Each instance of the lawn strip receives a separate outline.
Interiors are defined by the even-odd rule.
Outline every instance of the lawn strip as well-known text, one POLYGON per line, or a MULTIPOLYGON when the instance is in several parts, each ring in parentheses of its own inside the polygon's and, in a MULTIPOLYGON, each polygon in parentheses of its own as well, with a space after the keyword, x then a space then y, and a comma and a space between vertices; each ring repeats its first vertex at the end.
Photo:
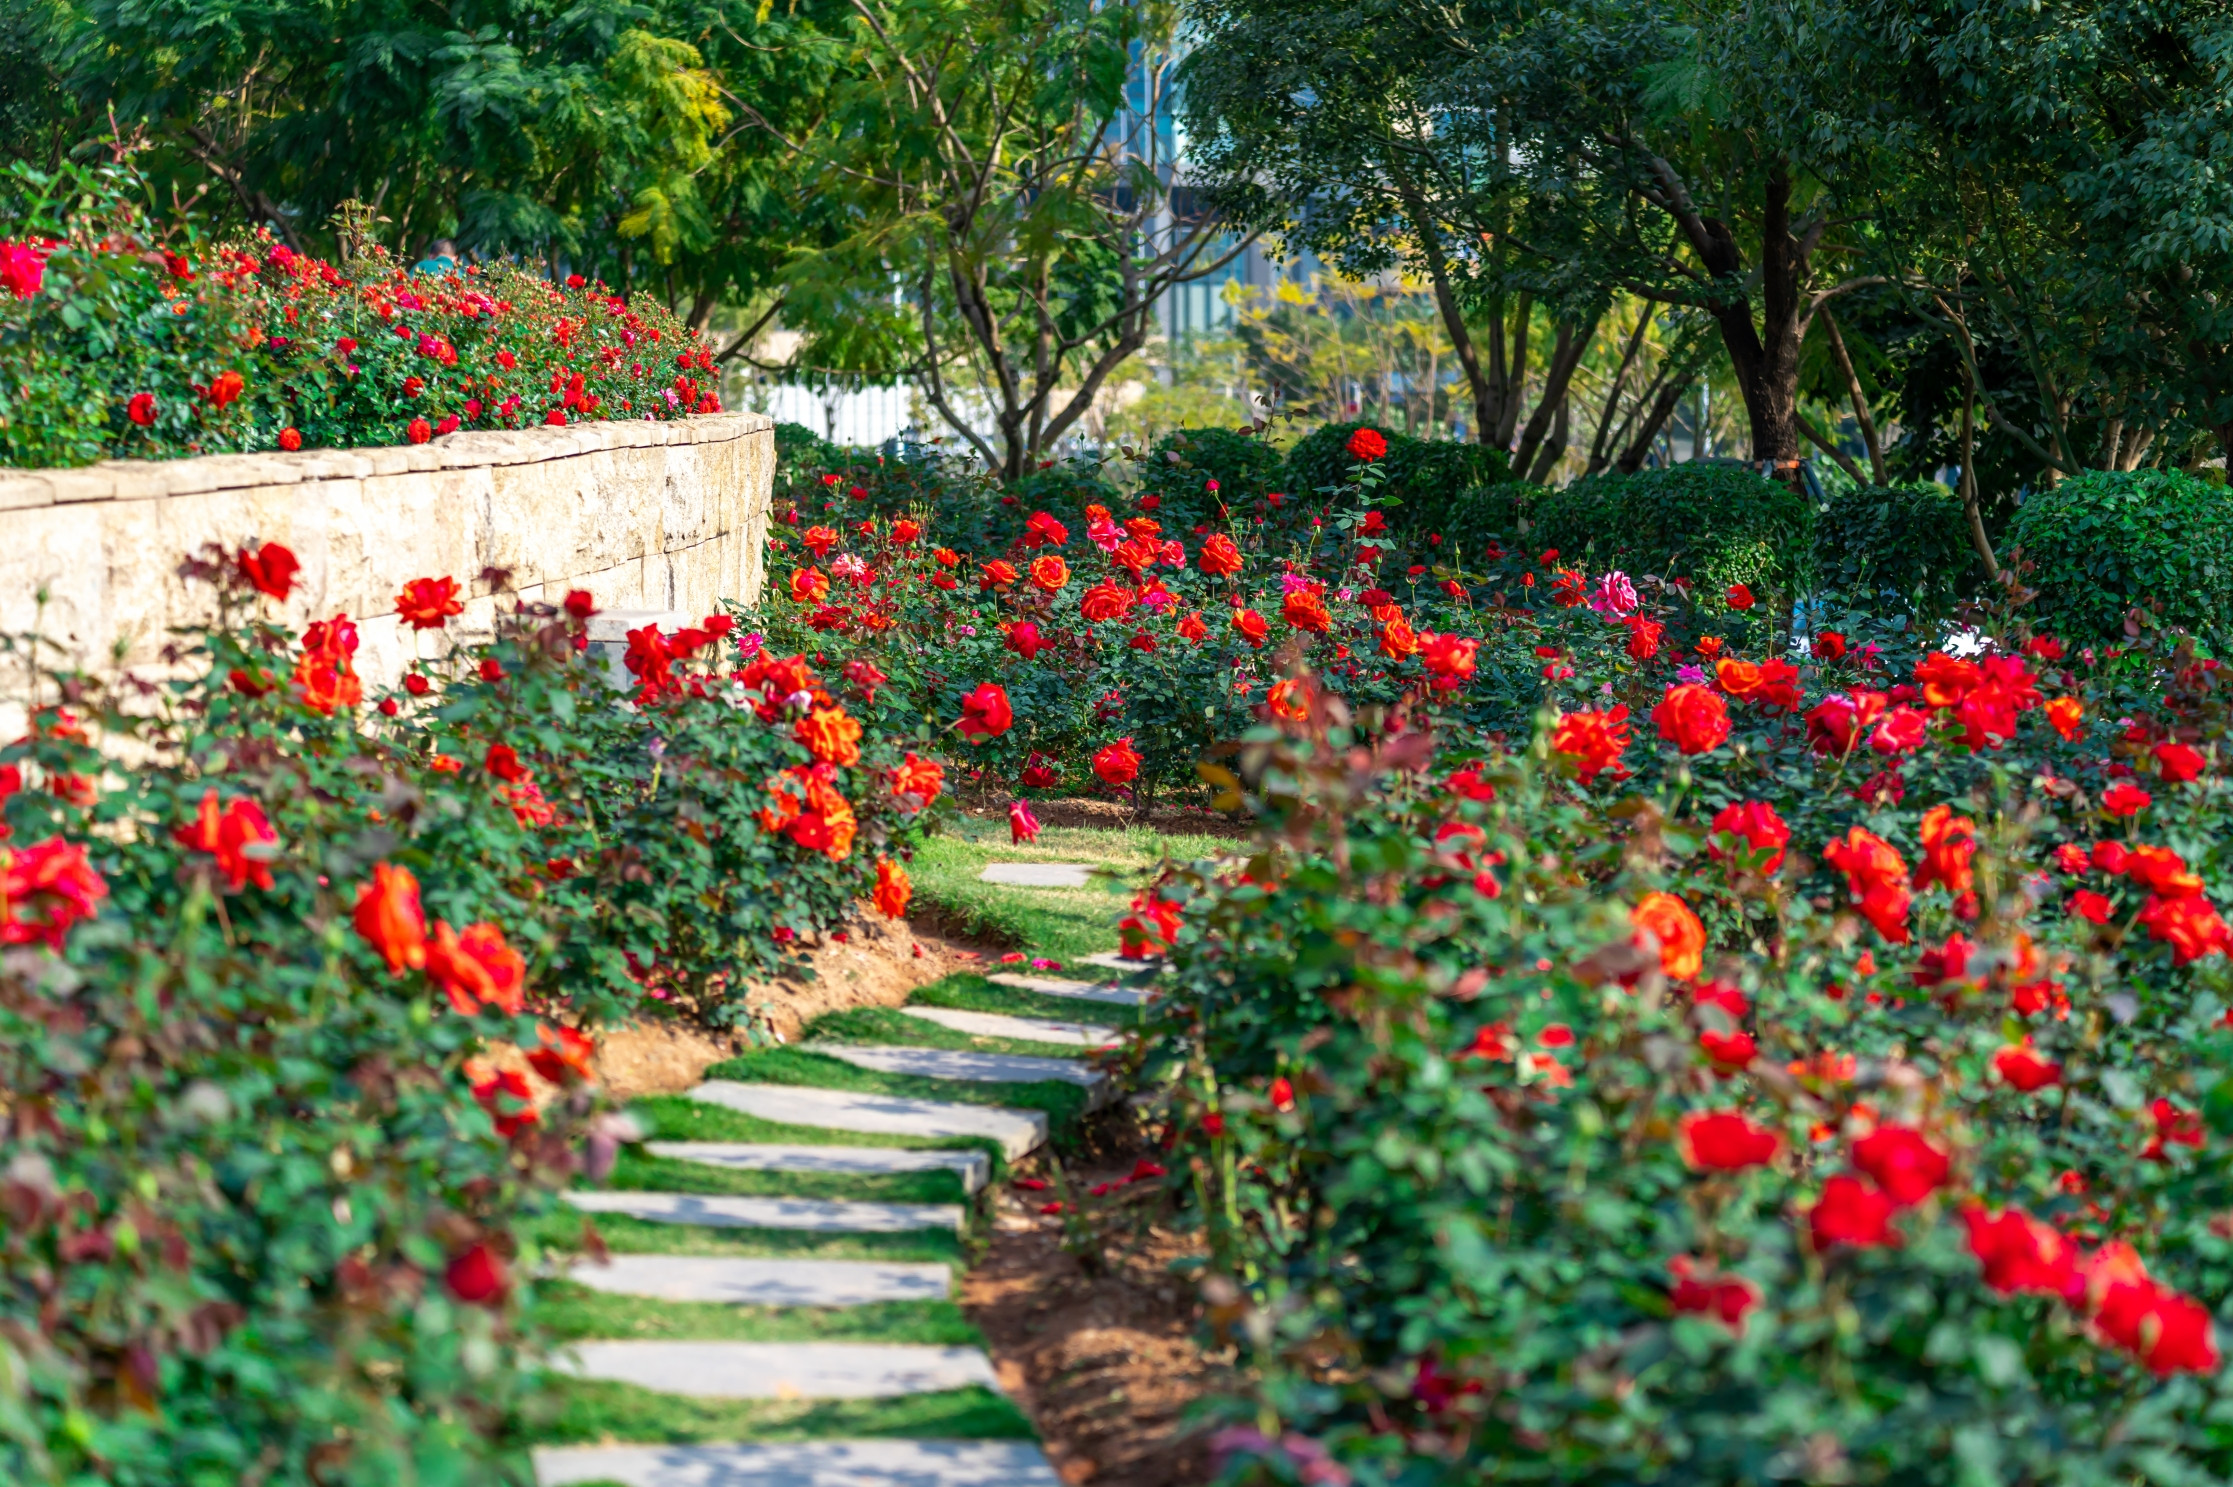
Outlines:
POLYGON ((556 1381, 543 1402, 550 1412, 529 1427, 537 1445, 594 1444, 611 1441, 651 1444, 688 1444, 905 1437, 935 1439, 1035 1439, 1033 1428, 1017 1407, 998 1393, 981 1387, 880 1399, 820 1401, 742 1400, 683 1397, 614 1382, 566 1379, 556 1381))
POLYGON ((840 1307, 777 1307, 676 1301, 602 1292, 569 1282, 547 1282, 538 1289, 537 1320, 561 1338, 608 1340, 668 1339, 768 1342, 852 1341, 943 1346, 983 1346, 983 1336, 964 1316, 958 1303, 950 1301, 892 1301, 840 1307))

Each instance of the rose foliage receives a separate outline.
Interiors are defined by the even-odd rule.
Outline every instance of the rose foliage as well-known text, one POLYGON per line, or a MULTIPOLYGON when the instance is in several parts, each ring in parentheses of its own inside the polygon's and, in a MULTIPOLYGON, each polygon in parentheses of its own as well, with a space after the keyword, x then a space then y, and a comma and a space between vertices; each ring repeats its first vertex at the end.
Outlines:
POLYGON ((355 671, 356 627, 342 614, 291 634, 258 607, 291 588, 292 555, 270 545, 198 555, 183 569, 216 595, 213 623, 175 638, 161 676, 106 678, 51 669, 36 637, 8 641, 12 673, 38 677, 27 734, 0 751, 0 1323, 0 1477, 10 1482, 462 1484, 519 1479, 524 1460, 507 1442, 536 1408, 535 1218, 576 1173, 609 1167, 617 1132, 598 1108, 593 1082, 596 1029, 618 1019, 675 1014, 726 1024, 746 1018, 746 987, 875 895, 887 913, 905 907, 900 856, 940 785, 936 770, 853 722, 844 695, 797 658, 768 656, 720 616, 693 630, 631 637, 632 696, 621 698, 586 654, 587 594, 559 606, 515 601, 492 570, 470 588, 497 601, 495 637, 473 645, 448 638, 455 581, 430 576, 399 596, 427 659, 391 694, 376 694, 355 671))

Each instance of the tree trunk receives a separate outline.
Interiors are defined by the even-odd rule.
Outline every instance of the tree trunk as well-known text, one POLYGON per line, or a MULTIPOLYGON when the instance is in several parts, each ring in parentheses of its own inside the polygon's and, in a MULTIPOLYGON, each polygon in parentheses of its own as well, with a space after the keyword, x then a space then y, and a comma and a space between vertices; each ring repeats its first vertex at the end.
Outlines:
MULTIPOLYGON (((1560 325, 1546 372, 1546 381, 1535 408, 1512 454, 1511 467, 1515 473, 1533 469, 1543 440, 1554 418, 1564 419, 1571 380, 1594 337, 1597 322, 1593 321, 1586 326, 1560 325)), ((1563 431, 1559 442, 1563 452, 1563 431)))
POLYGON ((1652 441, 1666 424, 1687 387, 1687 378, 1670 377, 1664 382, 1630 444, 1615 464, 1620 473, 1631 474, 1642 468, 1652 441))
POLYGON ((1392 170, 1427 263, 1440 314, 1468 383, 1474 414, 1474 443, 1487 444, 1496 420, 1496 406, 1489 380, 1481 368, 1473 340, 1449 277, 1448 266, 1439 233, 1430 220, 1424 200, 1400 165, 1391 158, 1392 170))

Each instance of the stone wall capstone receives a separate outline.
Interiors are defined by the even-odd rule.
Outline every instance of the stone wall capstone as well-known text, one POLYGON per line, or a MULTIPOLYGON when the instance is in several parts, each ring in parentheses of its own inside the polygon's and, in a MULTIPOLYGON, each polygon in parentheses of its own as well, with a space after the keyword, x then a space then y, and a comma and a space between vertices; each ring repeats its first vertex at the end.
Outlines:
POLYGON ((507 432, 460 432, 420 445, 147 461, 112 461, 72 470, 0 470, 0 632, 40 631, 89 668, 155 667, 171 627, 202 622, 215 613, 211 589, 178 577, 180 560, 208 543, 282 542, 303 565, 280 617, 293 626, 345 612, 360 624, 359 672, 372 684, 393 683, 428 641, 401 627, 394 596, 411 578, 452 575, 466 588, 467 612, 452 623, 461 634, 487 633, 496 603, 482 570, 504 568, 521 597, 559 601, 569 589, 588 589, 601 608, 712 613, 723 600, 756 601, 764 576, 764 542, 775 460, 772 418, 739 412, 667 421, 599 422, 507 432))

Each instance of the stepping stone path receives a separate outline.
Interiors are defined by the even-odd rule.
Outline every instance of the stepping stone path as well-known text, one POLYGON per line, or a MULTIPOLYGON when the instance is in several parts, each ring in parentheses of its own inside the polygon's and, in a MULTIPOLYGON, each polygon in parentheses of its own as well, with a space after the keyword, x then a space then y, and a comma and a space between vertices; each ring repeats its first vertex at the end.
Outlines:
POLYGON ((613 1254, 606 1263, 581 1262, 570 1269, 570 1281, 603 1292, 664 1300, 768 1306, 857 1306, 890 1301, 935 1301, 948 1299, 952 1283, 951 1271, 944 1264, 613 1254))
POLYGON ((1041 994, 1123 1006, 1142 1006, 1150 1000, 1150 993, 1145 990, 1012 973, 996 972, 985 978, 992 983, 1037 992, 1041 994))
POLYGON ((538 1481, 545 1487, 571 1487, 575 1484, 617 1482, 629 1487, 1061 1487, 1060 1480, 1037 1446, 1027 1442, 873 1440, 706 1446, 601 1446, 538 1450, 534 1457, 538 1481))
POLYGON ((810 1051, 877 1072, 964 1081, 1019 1083, 1061 1080, 1095 1090, 1108 1084, 1106 1075, 1075 1060, 948 1049, 829 1044, 804 1044, 810 1051))
POLYGON ((572 1350, 579 1376, 692 1397, 739 1399, 866 1399, 998 1385, 988 1356, 978 1348, 832 1342, 606 1341, 578 1343, 572 1350))
POLYGON ((965 1192, 973 1195, 985 1186, 990 1176, 991 1158, 981 1150, 898 1149, 869 1147, 653 1141, 644 1146, 649 1155, 732 1169, 794 1173, 833 1173, 860 1176, 950 1170, 961 1176, 965 1192))
POLYGON ((1089 864, 1047 863, 991 863, 980 872, 980 881, 998 885, 1037 888, 1082 888, 1090 886, 1093 867, 1089 864))
POLYGON ((798 1230, 828 1233, 894 1233, 936 1228, 960 1232, 964 1213, 960 1205, 880 1203, 758 1197, 623 1191, 569 1192, 565 1200, 582 1211, 618 1215, 652 1222, 726 1228, 798 1230))
MULTIPOLYGON (((586 1189, 566 1196, 581 1212, 644 1221, 678 1234, 687 1226, 731 1235, 738 1254, 615 1253, 602 1263, 582 1259, 565 1276, 579 1286, 647 1308, 642 1333, 684 1331, 660 1305, 839 1309, 948 1303, 955 1279, 946 1263, 752 1256, 753 1231, 874 1235, 959 1233, 968 1215, 962 1204, 586 1189)), ((1042 1111, 816 1087, 714 1079, 688 1092, 697 1101, 799 1131, 791 1141, 654 1141, 646 1154, 720 1173, 794 1174, 815 1180, 818 1195, 849 1178, 883 1187, 950 1172, 968 1195, 988 1185, 993 1164, 981 1141, 1015 1160, 1047 1140, 1048 1118, 1042 1111), (891 1146, 896 1137, 959 1143, 945 1148, 891 1146)), ((536 1449, 533 1462, 540 1487, 617 1483, 629 1487, 1063 1487, 1037 1444, 1010 1440, 814 1440, 782 1443, 630 1444, 536 1449)), ((856 1340, 777 1342, 639 1336, 584 1340, 563 1354, 559 1365, 579 1378, 691 1399, 777 1401, 868 1400, 999 1387, 983 1349, 856 1340)), ((1121 1042, 1121 1030, 1094 1019, 1101 1008, 1136 1008, 1153 994, 1135 987, 1000 973, 991 983, 1076 1001, 1077 1021, 925 1006, 898 1009, 925 1029, 1088 1052, 1121 1042)), ((1096 1104, 1114 1092, 1109 1078, 1085 1060, 946 1048, 810 1042, 804 1048, 862 1069, 980 1083, 1062 1081, 1085 1087, 1096 1104)), ((1021 888, 1089 886, 1089 864, 995 863, 983 872, 984 882, 1021 888)), ((1127 973, 1153 967, 1111 956, 1093 959, 1127 973)), ((860 1327, 882 1328, 881 1313, 867 1312, 860 1327)))
POLYGON ((801 1086, 749 1084, 711 1079, 690 1092, 690 1097, 774 1122, 870 1134, 940 1137, 986 1136, 999 1143, 1010 1161, 1043 1143, 1049 1130, 1043 1112, 955 1104, 801 1086))
POLYGON ((1058 1022, 1049 1020, 942 1008, 900 1008, 905 1015, 970 1035, 1049 1044, 1068 1044, 1096 1049, 1121 1042, 1122 1034, 1106 1025, 1058 1022))

